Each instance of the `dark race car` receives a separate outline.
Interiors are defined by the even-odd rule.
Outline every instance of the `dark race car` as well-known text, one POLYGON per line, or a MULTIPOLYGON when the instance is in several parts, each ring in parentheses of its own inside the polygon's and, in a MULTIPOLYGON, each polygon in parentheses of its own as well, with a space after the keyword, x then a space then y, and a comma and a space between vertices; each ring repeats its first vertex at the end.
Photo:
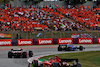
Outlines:
POLYGON ((60 59, 59 57, 55 56, 55 57, 48 59, 50 60, 44 61, 46 60, 41 61, 37 60, 33 60, 33 62, 27 66, 30 67, 82 67, 80 61, 79 63, 78 59, 60 59), (72 64, 67 63, 70 62, 72 64))
POLYGON ((68 45, 64 44, 60 44, 58 47, 58 51, 63 51, 61 50, 70 51, 74 51, 78 49, 81 51, 84 49, 86 49, 82 46, 78 46, 80 47, 75 46, 72 44, 66 44, 68 45))
POLYGON ((25 58, 29 57, 27 56, 28 54, 30 58, 31 57, 33 56, 33 52, 31 51, 27 51, 20 48, 18 49, 11 49, 8 53, 8 58, 12 58, 12 57, 16 58, 20 58, 20 57, 25 58))

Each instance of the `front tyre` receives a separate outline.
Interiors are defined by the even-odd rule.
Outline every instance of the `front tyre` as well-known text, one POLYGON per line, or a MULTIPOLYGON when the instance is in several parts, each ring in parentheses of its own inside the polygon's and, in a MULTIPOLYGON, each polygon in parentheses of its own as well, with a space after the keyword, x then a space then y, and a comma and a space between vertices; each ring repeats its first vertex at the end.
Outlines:
POLYGON ((33 67, 38 67, 38 60, 34 60, 32 63, 33 67))
POLYGON ((32 57, 33 56, 33 52, 31 51, 29 51, 29 57, 32 57))
POLYGON ((8 52, 8 58, 12 58, 12 52, 8 52))

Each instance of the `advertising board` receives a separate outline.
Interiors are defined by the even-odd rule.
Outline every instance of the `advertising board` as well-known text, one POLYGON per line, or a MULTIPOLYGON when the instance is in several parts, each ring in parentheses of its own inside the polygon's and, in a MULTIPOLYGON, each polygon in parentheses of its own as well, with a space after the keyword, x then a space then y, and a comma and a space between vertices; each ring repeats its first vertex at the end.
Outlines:
POLYGON ((17 42, 18 46, 22 46, 29 45, 33 45, 33 40, 31 39, 17 39, 17 42))
POLYGON ((0 39, 0 46, 12 46, 12 40, 10 39, 0 39))
POLYGON ((68 43, 73 44, 73 39, 71 38, 58 38, 58 44, 70 44, 68 43))
POLYGON ((38 39, 38 45, 52 45, 53 43, 53 39, 51 38, 46 38, 44 39, 38 39))
POLYGON ((91 38, 78 38, 78 44, 93 44, 93 39, 91 38))

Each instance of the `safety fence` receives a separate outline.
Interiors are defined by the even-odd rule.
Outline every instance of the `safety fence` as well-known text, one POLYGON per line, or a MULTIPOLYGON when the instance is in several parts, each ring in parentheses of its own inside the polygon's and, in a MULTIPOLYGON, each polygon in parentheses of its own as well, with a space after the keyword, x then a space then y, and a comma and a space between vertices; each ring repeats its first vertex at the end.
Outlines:
POLYGON ((100 44, 100 38, 40 38, 42 39, 38 38, 40 39, 0 39, 0 46, 19 46, 32 45, 47 45, 60 44, 70 44, 68 43, 73 44, 100 44))
MULTIPOLYGON (((79 38, 84 37, 82 36, 87 36, 84 38, 100 38, 100 33, 98 30, 97 32, 95 31, 96 32, 90 31, 91 32, 85 31, 42 31, 32 32, 28 32, 14 31, 9 31, 11 32, 7 31, 0 31, 0 33, 9 34, 11 34, 11 38, 8 39, 32 39, 45 38, 71 38, 71 34, 77 34, 78 33, 79 34, 79 38)), ((0 39, 4 39, 3 37, 1 38, 0 39)), ((8 38, 4 38, 6 39, 8 38)))

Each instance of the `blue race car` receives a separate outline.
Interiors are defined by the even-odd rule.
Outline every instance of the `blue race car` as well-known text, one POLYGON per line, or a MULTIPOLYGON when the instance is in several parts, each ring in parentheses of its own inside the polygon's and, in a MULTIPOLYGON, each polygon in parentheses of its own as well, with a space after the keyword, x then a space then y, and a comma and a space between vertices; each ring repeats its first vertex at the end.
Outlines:
POLYGON ((61 50, 70 51, 74 51, 78 49, 81 51, 84 49, 86 49, 82 46, 78 46, 80 47, 75 46, 72 44, 66 44, 68 45, 64 44, 60 44, 58 47, 58 51, 63 51, 61 50))

